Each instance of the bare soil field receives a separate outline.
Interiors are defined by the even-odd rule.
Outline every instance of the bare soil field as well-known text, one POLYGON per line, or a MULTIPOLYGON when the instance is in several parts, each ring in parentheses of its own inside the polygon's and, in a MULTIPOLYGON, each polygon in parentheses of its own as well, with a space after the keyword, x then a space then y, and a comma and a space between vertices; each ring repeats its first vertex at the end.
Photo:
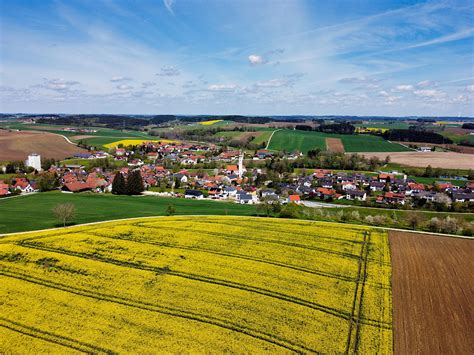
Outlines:
POLYGON ((259 132, 245 132, 241 135, 239 136, 239 140, 242 141, 246 142, 250 137, 254 137, 255 138, 259 136, 264 132, 260 131, 257 131, 259 132))
POLYGON ((326 138, 326 146, 328 151, 335 152, 345 152, 344 146, 340 138, 326 138))
POLYGON ((98 136, 84 135, 78 135, 70 137, 71 140, 78 140, 90 138, 94 138, 98 136))
POLYGON ((447 127, 449 128, 445 128, 445 131, 453 134, 460 135, 466 135, 471 133, 474 132, 474 130, 470 129, 465 129, 458 127, 447 127))
POLYGON ((392 286, 393 304, 394 350, 396 354, 474 354, 474 334, 472 330, 474 319, 474 286, 472 276, 474 268, 474 240, 444 237, 433 235, 390 231, 389 236, 392 259, 392 286))
POLYGON ((63 159, 72 156, 76 153, 86 152, 87 151, 67 142, 64 138, 59 135, 45 132, 25 131, 18 132, 14 131, 0 130, 0 161, 19 160, 25 160, 30 153, 38 153, 44 158, 48 158, 63 159))
POLYGON ((358 153, 369 157, 375 156, 383 160, 386 156, 390 156, 391 162, 416 167, 425 167, 429 165, 433 167, 437 167, 449 169, 474 169, 474 159, 472 155, 453 152, 385 152, 375 153, 371 152, 365 153, 358 153))

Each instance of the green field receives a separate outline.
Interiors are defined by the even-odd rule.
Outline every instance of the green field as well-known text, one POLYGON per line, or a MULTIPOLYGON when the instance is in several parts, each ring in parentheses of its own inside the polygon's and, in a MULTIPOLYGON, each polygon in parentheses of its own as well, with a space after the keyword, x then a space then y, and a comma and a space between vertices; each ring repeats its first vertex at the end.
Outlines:
POLYGON ((398 144, 388 142, 381 137, 370 135, 340 135, 323 133, 283 129, 275 132, 270 143, 269 149, 271 150, 292 152, 297 150, 305 153, 310 150, 318 148, 324 150, 326 149, 326 138, 337 138, 341 139, 346 152, 385 152, 406 151, 410 149, 398 144))
POLYGON ((372 122, 365 124, 354 124, 355 127, 376 128, 381 129, 408 129, 410 125, 409 123, 399 121, 391 122, 380 122, 374 121, 376 122, 372 122))
POLYGON ((387 233, 355 225, 275 219, 240 217, 185 217, 181 216, 120 221, 4 237, 0 237, 0 273, 2 308, 0 319, 0 353, 57 353, 83 352, 88 353, 252 353, 372 353, 389 354, 393 353, 391 277, 391 261, 387 233))
POLYGON ((408 177, 412 179, 419 183, 426 184, 431 184, 431 185, 438 181, 449 182, 456 186, 463 186, 467 183, 472 182, 468 180, 444 179, 440 178, 425 177, 421 177, 411 176, 408 177))
POLYGON ((237 131, 222 131, 216 133, 215 136, 220 137, 228 138, 233 139, 239 139, 237 138, 245 132, 237 131))
POLYGON ((274 130, 260 130, 261 134, 255 138, 252 142, 252 143, 257 144, 267 143, 273 131, 274 130))
POLYGON ((252 215, 256 213, 255 206, 243 205, 232 203, 145 196, 134 197, 130 196, 117 196, 105 194, 95 194, 91 193, 71 194, 56 192, 49 192, 4 199, 0 199, 0 233, 6 233, 51 228, 59 224, 52 214, 52 208, 59 203, 72 202, 76 207, 76 213, 75 224, 122 218, 165 215, 169 203, 175 207, 177 215, 252 215), (34 217, 28 218, 32 213, 34 217))

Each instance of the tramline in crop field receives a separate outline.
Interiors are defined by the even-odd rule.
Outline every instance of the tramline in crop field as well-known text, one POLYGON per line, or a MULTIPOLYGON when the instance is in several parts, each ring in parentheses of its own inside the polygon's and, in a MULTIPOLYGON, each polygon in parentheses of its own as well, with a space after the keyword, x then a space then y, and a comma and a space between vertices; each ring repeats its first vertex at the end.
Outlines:
POLYGON ((136 352, 158 349, 162 351, 212 351, 255 352, 259 351, 334 352, 392 352, 390 258, 387 234, 361 226, 243 217, 167 217, 113 222, 4 237, 0 238, 1 296, 5 300, 1 307, 0 328, 0 352, 14 348, 24 351, 61 351, 66 349, 93 352, 121 351, 136 352))

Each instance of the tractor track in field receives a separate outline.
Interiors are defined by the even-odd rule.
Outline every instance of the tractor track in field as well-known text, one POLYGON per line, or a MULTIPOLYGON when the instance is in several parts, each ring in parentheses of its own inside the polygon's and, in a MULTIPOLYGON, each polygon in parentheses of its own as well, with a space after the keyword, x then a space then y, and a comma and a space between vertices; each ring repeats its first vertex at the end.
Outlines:
POLYGON ((278 337, 274 335, 252 329, 230 321, 175 308, 132 300, 113 295, 110 295, 84 289, 79 287, 75 287, 39 278, 26 274, 9 270, 1 269, 0 275, 36 284, 41 286, 50 288, 106 302, 110 302, 126 306, 167 315, 196 321, 216 326, 241 333, 278 346, 300 353, 311 352, 319 352, 306 346, 278 337))
MULTIPOLYGON (((67 250, 60 248, 55 248, 33 243, 18 243, 18 245, 27 248, 34 249, 96 261, 102 262, 122 267, 154 272, 157 274, 164 274, 200 282, 212 284, 258 294, 288 302, 319 311, 337 317, 344 319, 350 319, 350 313, 309 301, 300 298, 254 286, 239 283, 227 280, 177 271, 172 270, 166 267, 157 267, 131 262, 119 260, 95 254, 84 253, 67 250)), ((368 319, 363 319, 363 324, 390 329, 390 325, 382 324, 376 320, 368 319)))
MULTIPOLYGON (((314 233, 306 232, 298 232, 298 236, 303 236, 311 238, 312 241, 318 241, 324 240, 325 243, 329 242, 335 244, 350 244, 348 245, 357 244, 361 244, 361 241, 352 240, 341 238, 330 236, 332 237, 324 236, 315 236, 314 233)), ((276 232, 280 234, 288 234, 291 236, 294 231, 289 231, 283 230, 276 228, 270 228, 271 224, 265 223, 263 222, 258 225, 262 227, 265 226, 265 231, 276 232)), ((226 226, 235 227, 235 224, 226 223, 217 221, 206 221, 205 224, 226 226)), ((143 228, 152 228, 146 224, 150 222, 139 222, 132 225, 143 228)), ((243 222, 239 223, 239 227, 243 228, 250 227, 248 228, 254 228, 250 225, 243 222)), ((163 224, 168 224, 171 222, 163 221, 163 224)), ((350 231, 353 231, 352 227, 350 231)), ((306 224, 302 226, 307 226, 306 224)))
POLYGON ((55 248, 31 244, 22 243, 18 245, 23 247, 76 257, 86 259, 112 264, 117 266, 147 271, 178 277, 200 282, 208 283, 263 295, 299 305, 305 307, 320 311, 344 319, 349 319, 349 313, 292 296, 254 286, 247 285, 231 281, 182 272, 176 271, 166 268, 157 267, 131 262, 123 261, 98 255, 71 251, 59 248, 55 248))
POLYGON ((364 241, 360 253, 358 265, 357 280, 354 295, 350 319, 349 322, 349 327, 345 354, 353 353, 358 353, 358 346, 360 335, 360 323, 363 304, 364 288, 367 275, 367 267, 369 251, 370 236, 370 232, 364 232, 364 241))
POLYGON ((101 238, 105 238, 115 240, 120 240, 149 245, 173 249, 177 249, 198 252, 202 252, 222 256, 240 259, 252 261, 280 267, 324 277, 337 279, 342 281, 355 282, 356 278, 336 274, 328 273, 317 270, 309 269, 299 266, 284 263, 272 260, 248 256, 248 255, 232 253, 228 253, 200 247, 191 247, 174 245, 167 243, 154 242, 143 240, 132 239, 125 237, 103 235, 99 233, 92 234, 93 235, 101 238))
MULTIPOLYGON (((196 232, 215 237, 240 241, 244 240, 248 240, 266 243, 282 245, 292 247, 301 248, 301 249, 317 251, 323 253, 354 259, 358 259, 358 256, 350 253, 337 251, 319 247, 315 246, 307 245, 272 239, 268 239, 248 236, 240 237, 230 234, 206 231, 202 230, 193 230, 196 232)), ((189 232, 188 228, 167 227, 167 230, 170 230, 180 232, 189 232)))
POLYGON ((112 350, 100 347, 77 340, 33 327, 16 322, 0 316, 0 326, 15 332, 28 336, 69 348, 91 354, 92 353, 100 353, 115 354, 112 350))

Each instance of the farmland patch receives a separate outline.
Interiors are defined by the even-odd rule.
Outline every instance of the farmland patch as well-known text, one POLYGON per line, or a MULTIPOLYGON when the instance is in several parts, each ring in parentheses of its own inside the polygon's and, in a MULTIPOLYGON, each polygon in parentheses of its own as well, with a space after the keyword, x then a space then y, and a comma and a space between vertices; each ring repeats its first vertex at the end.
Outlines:
POLYGON ((344 146, 340 138, 326 138, 326 142, 327 150, 333 152, 344 152, 344 146))
POLYGON ((394 345, 396 354, 422 353, 426 354, 443 353, 468 354, 474 353, 474 340, 472 332, 472 322, 474 318, 474 311, 472 305, 474 294, 472 283, 472 278, 474 247, 474 240, 390 231, 390 239, 393 267, 394 345))
POLYGON ((0 161, 17 160, 25 160, 29 154, 34 153, 40 154, 44 158, 49 158, 62 159, 73 156, 75 154, 85 152, 87 151, 67 142, 63 137, 55 134, 44 132, 23 131, 19 132, 0 130, 0 161))
POLYGON ((156 348, 164 351, 239 352, 371 352, 388 353, 392 352, 390 268, 390 258, 387 233, 360 226, 242 217, 170 217, 114 222, 0 238, 1 289, 0 294, 4 300, 0 325, 5 328, 6 341, 0 345, 0 351, 5 351, 4 344, 19 350, 26 349, 27 337, 35 338, 29 350, 54 351, 58 346, 89 352, 141 352, 156 348))

